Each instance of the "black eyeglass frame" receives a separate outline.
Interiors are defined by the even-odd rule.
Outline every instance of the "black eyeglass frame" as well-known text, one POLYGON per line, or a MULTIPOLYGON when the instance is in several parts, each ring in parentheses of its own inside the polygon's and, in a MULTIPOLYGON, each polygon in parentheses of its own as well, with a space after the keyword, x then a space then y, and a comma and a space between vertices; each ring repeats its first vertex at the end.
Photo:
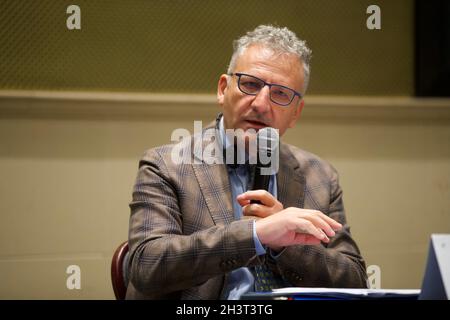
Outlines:
POLYGON ((239 90, 245 94, 250 95, 256 96, 260 91, 254 94, 246 92, 242 90, 240 84, 241 76, 247 76, 256 79, 260 81, 264 84, 262 88, 259 90, 261 90, 266 86, 270 87, 269 88, 269 97, 271 101, 278 105, 282 106, 286 106, 290 105, 297 95, 301 100, 303 98, 302 94, 286 86, 278 84, 269 83, 255 76, 244 73, 230 73, 227 75, 233 76, 233 75, 238 77, 238 81, 237 83, 239 90), (284 88, 289 90, 293 92, 294 94, 289 102, 285 104, 280 103, 273 100, 272 99, 271 94, 271 90, 272 86, 275 86, 284 88))

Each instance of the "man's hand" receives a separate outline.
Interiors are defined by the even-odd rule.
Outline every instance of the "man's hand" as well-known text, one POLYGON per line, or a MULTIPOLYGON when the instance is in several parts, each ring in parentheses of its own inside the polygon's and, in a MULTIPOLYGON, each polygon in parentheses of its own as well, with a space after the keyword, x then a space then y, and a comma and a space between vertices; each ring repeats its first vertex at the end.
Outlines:
POLYGON ((272 194, 265 190, 252 190, 241 194, 237 196, 237 200, 239 204, 243 207, 242 210, 244 216, 252 216, 262 218, 269 216, 284 209, 283 206, 272 194), (261 204, 250 203, 251 200, 259 200, 261 204))
POLYGON ((261 243, 268 246, 276 251, 280 251, 283 247, 297 244, 312 245, 329 242, 329 237, 334 236, 336 231, 342 228, 341 224, 317 210, 311 210, 292 207, 292 208, 283 209, 283 205, 272 195, 268 192, 264 190, 252 190, 239 195, 237 198, 238 203, 243 207, 243 216, 249 218, 256 218, 256 233, 261 243), (259 200, 262 204, 253 204, 249 202, 252 200, 259 200))
POLYGON ((335 231, 342 229, 342 225, 319 211, 315 210, 310 210, 291 207, 256 221, 255 225, 257 235, 261 243, 273 248, 277 248, 299 244, 308 245, 314 245, 322 243, 320 242, 329 243, 329 237, 335 236, 335 231))

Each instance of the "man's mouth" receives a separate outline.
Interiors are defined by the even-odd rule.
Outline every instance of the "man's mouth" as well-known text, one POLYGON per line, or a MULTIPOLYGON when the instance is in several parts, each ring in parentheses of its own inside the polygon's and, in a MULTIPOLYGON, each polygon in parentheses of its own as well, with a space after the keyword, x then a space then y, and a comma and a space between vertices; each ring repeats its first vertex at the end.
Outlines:
POLYGON ((265 128, 263 127, 267 127, 269 126, 265 123, 261 121, 255 120, 245 120, 249 125, 250 123, 250 126, 256 129, 265 128))

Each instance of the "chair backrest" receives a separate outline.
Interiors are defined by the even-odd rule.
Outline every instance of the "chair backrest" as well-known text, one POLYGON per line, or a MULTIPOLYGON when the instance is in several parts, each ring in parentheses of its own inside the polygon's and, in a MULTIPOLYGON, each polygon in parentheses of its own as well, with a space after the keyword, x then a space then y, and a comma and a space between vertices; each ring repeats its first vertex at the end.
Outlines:
POLYGON ((126 268, 127 270, 128 258, 128 242, 126 241, 119 245, 114 254, 112 258, 111 267, 111 275, 112 285, 116 299, 119 300, 123 300, 125 299, 128 282, 126 268))

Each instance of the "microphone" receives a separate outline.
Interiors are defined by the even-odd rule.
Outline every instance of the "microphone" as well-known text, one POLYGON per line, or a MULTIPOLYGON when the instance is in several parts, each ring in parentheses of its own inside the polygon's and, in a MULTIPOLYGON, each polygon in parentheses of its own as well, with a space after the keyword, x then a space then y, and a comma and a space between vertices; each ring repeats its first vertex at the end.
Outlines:
MULTIPOLYGON (((270 176, 277 172, 278 168, 279 152, 279 137, 278 130, 271 127, 266 127, 259 130, 257 136, 257 161, 256 166, 253 186, 252 190, 257 190, 261 189, 269 191, 270 176)), ((251 200, 251 203, 256 203, 260 204, 260 201, 256 200, 251 200)))

